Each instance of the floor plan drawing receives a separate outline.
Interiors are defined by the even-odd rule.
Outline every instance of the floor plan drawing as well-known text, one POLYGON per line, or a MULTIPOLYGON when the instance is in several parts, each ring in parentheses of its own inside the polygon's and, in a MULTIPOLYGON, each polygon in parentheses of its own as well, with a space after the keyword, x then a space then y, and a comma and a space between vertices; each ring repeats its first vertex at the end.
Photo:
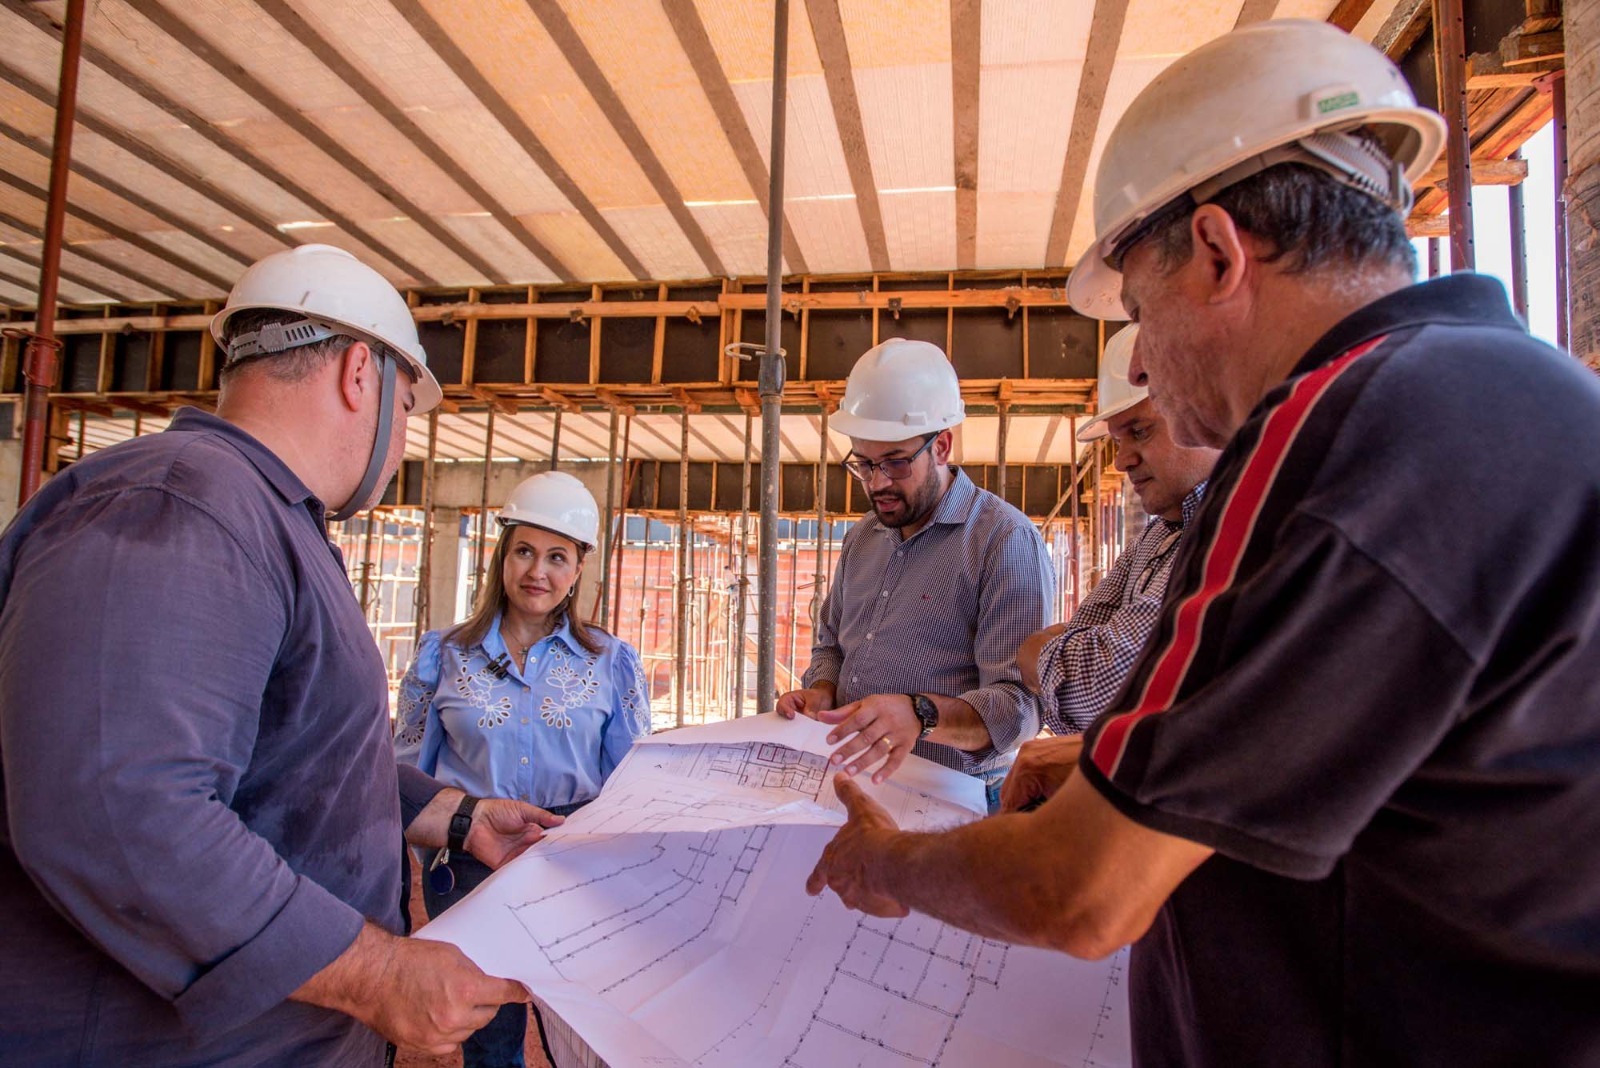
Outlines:
MULTIPOLYGON (((703 743, 688 729, 671 743, 636 745, 597 800, 420 934, 455 942, 487 971, 520 979, 533 991, 557 1040, 551 1045, 560 1068, 639 1065, 654 1068, 953 1068, 961 1065, 1114 1068, 1130 1063, 1122 955, 1096 964, 969 934, 922 915, 884 921, 847 910, 833 894, 805 895, 804 880, 841 819, 824 748, 792 727, 753 723, 743 743, 727 729, 703 743)), ((977 817, 965 783, 931 793, 892 782, 874 789, 902 826, 917 828, 977 817)), ((940 783, 936 768, 918 782, 940 783)))

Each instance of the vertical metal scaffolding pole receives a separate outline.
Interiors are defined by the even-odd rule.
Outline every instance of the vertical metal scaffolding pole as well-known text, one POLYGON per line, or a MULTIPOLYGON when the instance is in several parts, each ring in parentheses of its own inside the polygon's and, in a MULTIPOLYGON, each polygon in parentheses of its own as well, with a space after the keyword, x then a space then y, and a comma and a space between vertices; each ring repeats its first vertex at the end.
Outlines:
POLYGON ((474 540, 473 580, 471 590, 471 605, 476 606, 482 587, 485 573, 484 558, 488 537, 488 518, 490 483, 494 437, 495 408, 489 407, 486 414, 486 432, 480 492, 480 506, 474 540))
POLYGON ((745 675, 749 580, 749 536, 751 477, 750 445, 752 440, 753 423, 752 416, 746 411, 744 425, 746 448, 742 469, 741 510, 738 527, 738 546, 739 566, 737 591, 738 601, 734 615, 736 634, 734 641, 736 670, 734 707, 736 718, 742 717, 746 687, 745 675))
MULTIPOLYGON (((814 637, 817 631, 826 590, 825 583, 824 534, 827 523, 827 509, 826 505, 829 443, 828 436, 829 408, 825 402, 822 409, 820 422, 821 444, 815 482, 816 519, 814 585, 809 607, 809 617, 814 637)), ((791 657, 791 671, 794 665, 791 657)))
POLYGON ((557 407, 554 416, 551 451, 548 470, 556 471, 559 461, 561 429, 562 428, 563 410, 557 407))
POLYGON ((646 516, 643 521, 645 529, 640 568, 638 622, 638 633, 636 648, 642 659, 647 651, 645 641, 647 609, 646 605, 649 591, 650 535, 651 520, 646 516))
POLYGON ((629 496, 633 479, 629 464, 632 418, 631 413, 624 421, 622 451, 620 466, 623 479, 620 504, 615 534, 615 558, 612 568, 613 599, 610 619, 612 632, 620 637, 620 621, 622 594, 622 563, 625 557, 626 543, 626 521, 629 496))
POLYGON ((1472 214, 1471 145, 1466 92, 1466 32, 1464 22, 1463 0, 1433 0, 1434 45, 1440 110, 1448 125, 1446 153, 1452 272, 1473 270, 1475 261, 1472 214))
POLYGON ((619 413, 612 407, 609 422, 609 445, 607 475, 605 514, 601 551, 601 588, 597 616, 603 626, 610 617, 609 609, 611 594, 612 554, 614 540, 617 472, 617 450, 619 430, 619 413))
POLYGON ((764 351, 761 357, 759 380, 762 420, 760 552, 759 652, 757 670, 757 710, 762 714, 773 710, 776 700, 777 518, 781 450, 779 424, 785 372, 781 338, 782 238, 784 206, 785 137, 789 0, 774 0, 774 42, 769 195, 768 200, 768 253, 764 351))
POLYGON ((1442 270, 1440 240, 1436 237, 1427 238, 1428 261, 1427 265, 1428 279, 1438 278, 1442 270))
POLYGON ((1009 405, 1001 404, 998 409, 997 472, 997 482, 996 495, 1005 501, 1007 485, 1007 468, 1006 459, 1010 417, 1009 405))
POLYGON ((1069 420, 1069 440, 1072 451, 1071 477, 1072 481, 1070 497, 1071 533, 1070 541, 1071 551, 1070 569, 1071 579, 1072 603, 1074 610, 1081 601, 1080 572, 1080 560, 1081 546, 1079 530, 1079 474, 1079 451, 1076 433, 1076 416, 1069 420))
POLYGON ((370 609, 373 584, 372 577, 373 561, 375 509, 368 509, 366 517, 362 566, 361 591, 359 600, 364 618, 370 619, 370 609))
MULTIPOLYGON (((1515 312, 1526 324, 1528 317, 1528 299, 1525 214, 1523 188, 1521 182, 1507 186, 1509 227, 1509 248, 1511 264, 1511 296, 1515 312)), ((1509 157, 1514 160, 1521 160, 1520 149, 1509 157)))
POLYGON ((437 448, 439 411, 436 407, 428 413, 428 449, 424 464, 422 493, 423 515, 417 583, 414 604, 413 649, 420 645, 421 637, 429 628, 431 613, 431 597, 429 587, 431 580, 431 557, 435 511, 434 479, 437 448))
POLYGON ((689 568, 689 555, 691 536, 688 519, 689 425, 689 411, 685 409, 680 412, 681 435, 679 465, 679 495, 677 521, 679 530, 677 561, 675 649, 676 673, 675 685, 676 705, 676 726, 684 726, 686 676, 687 672, 689 606, 692 578, 689 568))
MULTIPOLYGON (((37 316, 33 335, 29 338, 24 357, 24 426, 18 504, 25 504, 39 487, 44 459, 50 390, 55 386, 59 370, 59 345, 54 330, 77 88, 86 4, 83 0, 68 0, 65 16, 51 168, 41 258, 37 316)), ((776 206, 774 216, 781 219, 781 205, 776 206)))

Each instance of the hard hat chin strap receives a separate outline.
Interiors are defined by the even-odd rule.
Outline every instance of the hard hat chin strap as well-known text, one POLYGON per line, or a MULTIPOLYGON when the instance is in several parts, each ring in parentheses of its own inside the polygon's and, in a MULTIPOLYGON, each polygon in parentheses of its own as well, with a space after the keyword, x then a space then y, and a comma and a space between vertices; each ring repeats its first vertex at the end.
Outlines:
POLYGON ((381 368, 380 382, 379 412, 373 445, 366 469, 356 491, 337 511, 328 515, 329 521, 343 521, 355 515, 372 495, 383 472, 392 427, 397 363, 396 357, 386 351, 380 352, 381 346, 371 346, 381 368))

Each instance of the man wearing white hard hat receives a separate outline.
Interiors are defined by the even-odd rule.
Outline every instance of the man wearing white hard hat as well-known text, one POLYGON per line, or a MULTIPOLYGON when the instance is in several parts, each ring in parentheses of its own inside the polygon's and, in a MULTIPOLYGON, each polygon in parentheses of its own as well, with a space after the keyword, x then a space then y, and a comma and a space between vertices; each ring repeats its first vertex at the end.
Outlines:
POLYGON ((459 824, 450 819, 463 795, 395 762, 390 745, 386 671, 325 525, 330 506, 346 516, 375 503, 401 460, 406 417, 440 400, 405 301, 383 277, 337 248, 312 244, 264 258, 242 275, 212 326, 223 357, 217 415, 184 408, 167 430, 97 452, 56 475, 20 512, 0 540, 0 760, 5 812, 0 838, 0 907, 8 921, 0 947, 0 1032, 10 1064, 335 1065, 382 1063, 385 1039, 446 1052, 507 1002, 529 999, 520 985, 486 976, 456 950, 403 937, 402 827, 413 844, 439 846, 452 837, 490 864, 501 863, 540 836, 543 813, 519 801, 492 800, 459 824))
MULTIPOLYGON (((514 488, 497 516, 501 531, 474 612, 457 626, 425 634, 398 691, 395 758, 467 793, 461 804, 469 811, 479 797, 518 797, 562 818, 592 801, 636 740, 650 733, 649 692, 637 651, 626 642, 583 620, 573 608, 586 557, 599 546, 599 508, 590 491, 572 474, 548 470, 525 479, 514 488)), ((489 1024, 463 1042, 463 1068, 522 1068, 528 1009, 508 1003, 489 1024)), ((491 867, 450 846, 429 855, 422 893, 429 918, 437 917, 490 876, 491 867)))
POLYGON ((1095 180, 1096 239, 1069 282, 1074 306, 1142 324, 1130 378, 1144 383, 1181 442, 1226 446, 1173 570, 1158 629, 1120 696, 1089 730, 1078 769, 1037 812, 999 817, 945 835, 910 836, 844 783, 853 817, 827 850, 809 885, 884 915, 915 908, 986 933, 1096 957, 1134 940, 1129 986, 1136 1062, 1151 1065, 1593 1065, 1600 1062, 1600 468, 1600 383, 1570 358, 1527 336, 1496 281, 1464 273, 1418 285, 1404 222, 1410 182, 1433 162, 1445 132, 1439 117, 1416 107, 1399 73, 1379 52, 1323 23, 1268 22, 1229 34, 1176 61, 1135 99, 1108 139, 1095 180), (1512 449, 1494 429, 1528 427, 1512 449))
POLYGON ((1043 725, 1057 736, 1024 742, 1002 790, 1002 807, 1007 810, 1038 803, 1053 793, 1077 762, 1082 733, 1116 698, 1158 622, 1166 585, 1184 533, 1200 507, 1207 479, 1220 453, 1213 448, 1181 446, 1174 442, 1158 409, 1148 400, 1146 387, 1131 384, 1127 374, 1140 328, 1132 324, 1111 337, 1102 355, 1096 415, 1077 431, 1080 443, 1109 438, 1115 446, 1114 466, 1125 474, 1151 519, 1138 539, 1124 551, 1067 622, 1048 627, 1025 640, 1017 655, 1025 683, 1043 698, 1043 725))
POLYGON ((1055 577, 1042 540, 1027 517, 950 464, 954 428, 966 417, 957 377, 944 352, 929 343, 893 338, 866 352, 852 368, 840 407, 829 425, 851 439, 845 468, 862 483, 874 510, 846 535, 801 689, 782 695, 776 709, 783 715, 807 714, 835 726, 829 741, 842 742, 831 758, 851 774, 870 769, 879 782, 889 778, 911 752, 984 779, 992 806, 1016 746, 1039 733, 1039 702, 1022 683, 1015 652, 1024 638, 1048 623, 1055 577))

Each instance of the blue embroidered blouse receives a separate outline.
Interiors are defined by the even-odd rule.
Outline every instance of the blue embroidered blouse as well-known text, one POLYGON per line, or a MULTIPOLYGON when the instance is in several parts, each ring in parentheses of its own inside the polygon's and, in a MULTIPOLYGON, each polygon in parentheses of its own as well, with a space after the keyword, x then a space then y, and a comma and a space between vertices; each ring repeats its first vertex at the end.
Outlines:
POLYGON ((504 678, 497 677, 489 664, 507 654, 498 616, 481 642, 465 649, 444 641, 442 630, 426 633, 399 690, 394 748, 397 759, 475 795, 517 798, 545 808, 592 799, 636 739, 650 732, 649 696, 638 653, 624 641, 602 633, 603 651, 590 654, 574 637, 567 621, 529 650, 525 665, 505 661, 504 678))

